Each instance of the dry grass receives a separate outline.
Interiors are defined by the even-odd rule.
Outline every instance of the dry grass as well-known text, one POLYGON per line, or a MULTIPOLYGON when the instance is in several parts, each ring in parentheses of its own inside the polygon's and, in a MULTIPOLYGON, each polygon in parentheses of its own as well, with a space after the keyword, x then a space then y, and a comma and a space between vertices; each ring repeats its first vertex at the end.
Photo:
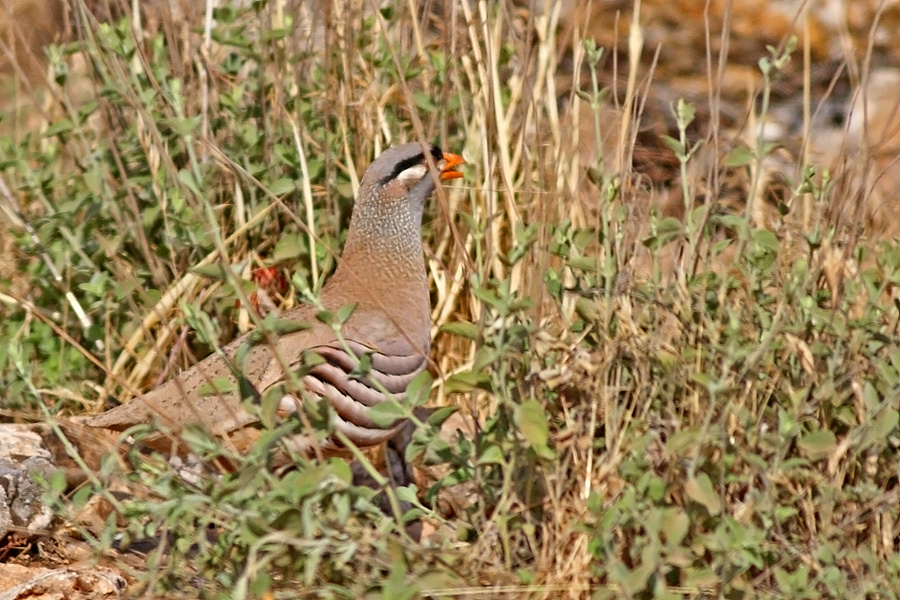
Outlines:
MULTIPOLYGON (((465 183, 439 192, 425 228, 425 246, 432 283, 436 385, 430 403, 462 406, 469 443, 457 439, 455 457, 422 472, 467 480, 468 487, 441 490, 428 551, 402 545, 381 574, 414 580, 423 596, 555 597, 896 597, 899 579, 898 395, 896 209, 900 187, 896 71, 896 9, 884 3, 854 3, 838 16, 810 4, 788 13, 775 2, 711 2, 705 14, 688 3, 644 2, 639 9, 596 1, 585 10, 557 1, 535 10, 510 2, 403 3, 377 12, 368 1, 344 2, 270 2, 257 9, 224 9, 211 21, 199 10, 148 2, 134 27, 101 25, 108 14, 130 15, 130 6, 69 5, 60 38, 80 42, 61 53, 52 81, 42 81, 14 26, 0 30, 13 83, 44 107, 10 132, 0 148, 0 176, 8 186, 2 270, 6 335, 18 345, 0 359, 13 406, 25 411, 41 402, 69 414, 98 409, 110 393, 123 400, 210 349, 185 339, 182 305, 201 306, 217 320, 224 340, 253 321, 234 304, 250 291, 232 277, 207 278, 209 264, 235 265, 238 279, 273 263, 316 288, 333 268, 359 174, 381 148, 409 139, 433 140, 469 160, 465 183), (791 35, 798 37, 790 60, 763 77, 756 62, 781 58, 791 35), (682 96, 694 104, 697 116, 679 130, 672 108, 682 96), (62 274, 53 282, 39 259, 42 251, 62 274), (683 163, 662 136, 682 139, 683 163), (27 241, 24 224, 31 223, 42 247, 27 241), (593 57, 586 39, 606 49, 593 57)), ((375 563, 389 534, 364 528, 375 563)), ((391 598, 390 586, 375 578, 366 593, 391 598)), ((332 582, 352 592, 368 580, 332 582)))

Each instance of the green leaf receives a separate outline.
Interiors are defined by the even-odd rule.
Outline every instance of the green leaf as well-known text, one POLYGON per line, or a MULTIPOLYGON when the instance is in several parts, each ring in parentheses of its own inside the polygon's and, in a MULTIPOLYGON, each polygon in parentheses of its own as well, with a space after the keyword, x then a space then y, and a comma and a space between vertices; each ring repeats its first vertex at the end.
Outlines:
POLYGON ((674 111, 680 127, 685 128, 692 123, 695 118, 696 108, 694 104, 690 102, 686 102, 683 98, 679 98, 676 105, 675 111, 674 111))
POLYGON ((884 408, 877 416, 871 426, 866 433, 860 445, 860 449, 866 449, 876 444, 881 447, 885 447, 890 434, 896 430, 900 421, 900 412, 892 408, 884 408))
POLYGON ((542 404, 531 398, 518 407, 517 414, 518 426, 523 437, 542 457, 549 449, 547 445, 549 437, 549 428, 547 419, 542 404))
POLYGON ((571 268, 589 272, 594 272, 598 270, 598 259, 595 257, 578 257, 566 261, 566 266, 571 268))
POLYGON ((263 319, 262 328, 266 331, 268 331, 280 336, 308 329, 312 326, 308 322, 300 321, 278 317, 275 313, 270 313, 263 319))
POLYGON ((394 489, 398 499, 403 502, 408 502, 412 504, 418 504, 418 487, 412 483, 407 486, 399 486, 394 489))
POLYGON ((353 303, 346 305, 339 308, 336 314, 336 319, 337 323, 341 324, 345 323, 356 309, 358 303, 353 303))
POLYGON ((397 422, 408 417, 409 411, 398 402, 391 400, 387 400, 376 404, 369 409, 368 415, 375 424, 380 427, 387 428, 397 424, 397 422))
POLYGON ((303 350, 301 364, 305 367, 310 368, 325 362, 325 359, 316 351, 311 349, 303 350))
POLYGON ((674 507, 665 510, 665 536, 670 547, 678 546, 686 536, 689 530, 690 524, 690 519, 681 507, 674 507))
MULTIPOLYGON (((271 429, 275 427, 277 423, 277 411, 283 397, 285 397, 287 390, 283 384, 276 384, 265 391, 258 403, 258 411, 260 422, 265 428, 271 429)), ((252 406, 254 403, 248 403, 249 410, 253 410, 252 406)))
POLYGON ((826 458, 832 451, 836 445, 836 437, 833 431, 827 430, 820 430, 808 434, 804 436, 797 442, 800 449, 806 457, 813 461, 826 458))
POLYGON ((672 217, 666 217, 657 223, 655 227, 652 235, 642 241, 643 244, 652 250, 658 249, 675 239, 683 236, 684 227, 682 222, 672 217))
POLYGON ((218 281, 224 281, 226 278, 225 270, 222 264, 216 263, 217 264, 201 265, 189 268, 189 272, 193 273, 202 277, 218 281))
POLYGON ((276 196, 283 196, 296 190, 296 185, 294 180, 289 178, 281 178, 269 184, 269 191, 276 196))
POLYGON ((286 261, 300 257, 306 250, 305 236, 298 234, 282 233, 279 237, 277 242, 273 251, 273 259, 276 261, 286 261))
POLYGON ((499 445, 493 444, 484 449, 478 457, 477 461, 479 465, 498 464, 503 464, 504 460, 503 452, 499 445))
POLYGON ((674 431, 665 444, 666 453, 673 457, 683 457, 689 455, 696 446, 702 443, 700 440, 700 432, 695 428, 687 427, 680 430, 674 431))
POLYGON ((447 323, 440 327, 440 331, 445 332, 472 340, 477 339, 478 333, 478 326, 473 323, 458 321, 457 322, 447 323))
POLYGON ((372 366, 372 357, 371 353, 365 353, 357 357, 358 362, 354 369, 349 373, 349 377, 353 379, 363 379, 371 372, 372 366))
POLYGON ((439 427, 452 415, 459 411, 459 407, 455 406, 444 406, 434 411, 428 418, 428 423, 435 427, 439 427))
POLYGON ((43 133, 44 138, 54 136, 71 131, 75 128, 73 122, 68 119, 64 119, 51 124, 43 133))
POLYGON ((180 431, 180 438, 185 441, 191 451, 201 456, 207 453, 216 453, 221 447, 220 440, 214 436, 206 429, 202 426, 195 424, 188 424, 180 431))
POLYGON ((666 145, 676 156, 680 157, 685 155, 685 149, 683 144, 678 140, 670 136, 666 135, 661 136, 666 145))
POLYGON ((686 576, 682 585, 689 586, 692 588, 714 588, 721 585, 721 575, 716 571, 711 568, 700 568, 695 570, 688 570, 686 576))
POLYGON ((727 215, 712 215, 709 220, 713 223, 739 233, 743 233, 747 230, 748 226, 747 218, 745 216, 725 214, 727 215))
POLYGON ((195 117, 179 118, 164 118, 161 122, 170 127, 179 137, 186 138, 190 137, 200 124, 200 117, 194 116, 195 117))
POLYGON ((753 238, 756 243, 762 247, 773 252, 777 252, 780 247, 780 243, 775 233, 766 229, 758 229, 753 232, 753 238))
POLYGON ((413 406, 420 406, 425 404, 429 398, 433 383, 433 378, 427 370, 416 375, 408 385, 406 391, 409 404, 413 406))
POLYGON ((332 473, 337 479, 337 480, 346 485, 351 485, 353 478, 352 470, 349 462, 341 458, 332 457, 327 463, 332 473))
MULTIPOLYGON (((71 501, 74 506, 80 508, 84 507, 96 494, 91 486, 83 486, 76 491, 71 497, 71 501)), ((56 473, 62 473, 60 470, 56 473)))
POLYGON ((603 313, 596 300, 583 297, 578 297, 575 306, 576 313, 584 320, 591 323, 598 323, 603 313))
POLYGON ((479 389, 490 391, 490 383, 487 374, 483 372, 468 371, 468 372, 459 373, 451 376, 445 381, 444 388, 445 393, 464 392, 468 392, 479 389))
POLYGON ((413 93, 413 99, 417 108, 427 112, 432 113, 437 111, 437 107, 434 102, 433 98, 433 94, 422 91, 417 91, 413 93))
POLYGON ((235 383, 232 379, 224 377, 218 377, 200 386, 196 393, 200 396, 215 396, 227 394, 235 391, 236 387, 235 383))
POLYGON ((704 506, 712 516, 718 515, 722 509, 722 504, 720 496, 714 489, 711 481, 708 475, 702 472, 699 476, 693 477, 688 480, 685 485, 685 492, 690 499, 704 506))
POLYGON ((425 457, 423 462, 427 465, 432 466, 444 464, 451 462, 451 457, 455 455, 448 442, 438 437, 428 440, 424 450, 425 457))
POLYGON ((192 172, 181 168, 178 172, 178 180, 190 190, 198 197, 202 198, 203 196, 200 190, 200 187, 192 172))
MULTIPOLYGON (((51 472, 48 481, 50 490, 57 498, 64 493, 68 486, 66 479, 65 470, 59 469, 51 472)), ((90 486, 83 486, 89 489, 90 486)))
POLYGON ((753 153, 749 147, 745 145, 741 145, 734 149, 727 155, 723 161, 724 166, 729 167, 739 167, 744 166, 752 162, 754 159, 753 153))
POLYGON ((587 91, 580 89, 576 89, 575 92, 581 99, 589 103, 594 101, 594 98, 587 91))

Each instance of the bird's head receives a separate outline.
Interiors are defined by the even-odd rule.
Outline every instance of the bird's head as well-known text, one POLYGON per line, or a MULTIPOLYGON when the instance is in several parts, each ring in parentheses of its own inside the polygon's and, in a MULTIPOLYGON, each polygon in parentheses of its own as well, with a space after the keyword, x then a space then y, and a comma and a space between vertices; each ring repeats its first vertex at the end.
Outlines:
POLYGON ((464 176, 455 168, 465 163, 464 159, 456 154, 446 153, 433 144, 422 144, 415 142, 389 148, 379 155, 366 171, 360 185, 357 204, 366 203, 373 200, 381 205, 406 204, 412 214, 420 217, 426 201, 435 188, 435 177, 429 170, 429 156, 437 171, 437 175, 440 181, 464 176))

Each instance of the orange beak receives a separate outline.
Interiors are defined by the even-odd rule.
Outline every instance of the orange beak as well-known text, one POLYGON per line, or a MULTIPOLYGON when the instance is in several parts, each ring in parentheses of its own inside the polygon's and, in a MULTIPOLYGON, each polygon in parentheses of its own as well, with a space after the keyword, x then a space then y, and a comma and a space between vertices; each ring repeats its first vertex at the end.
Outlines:
POLYGON ((440 179, 444 180, 463 177, 463 173, 455 170, 455 167, 462 165, 466 163, 465 159, 458 155, 450 153, 444 153, 443 155, 444 165, 440 172, 440 179))

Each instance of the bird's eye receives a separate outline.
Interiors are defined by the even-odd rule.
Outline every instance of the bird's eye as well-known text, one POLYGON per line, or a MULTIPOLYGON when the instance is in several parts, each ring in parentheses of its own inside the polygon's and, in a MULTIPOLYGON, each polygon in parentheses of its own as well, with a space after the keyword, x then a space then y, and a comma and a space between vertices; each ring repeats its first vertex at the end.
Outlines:
POLYGON ((409 183, 417 182, 423 178, 427 172, 426 166, 421 164, 417 164, 402 171, 397 175, 396 179, 402 182, 409 183))

